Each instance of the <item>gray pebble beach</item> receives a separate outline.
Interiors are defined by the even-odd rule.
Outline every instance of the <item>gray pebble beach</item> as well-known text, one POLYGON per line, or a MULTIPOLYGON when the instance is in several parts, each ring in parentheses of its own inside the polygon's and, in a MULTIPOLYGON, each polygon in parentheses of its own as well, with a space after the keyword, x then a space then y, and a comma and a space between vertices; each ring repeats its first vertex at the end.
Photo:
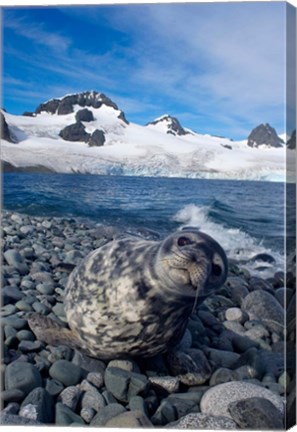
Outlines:
POLYGON ((294 420, 296 375, 295 370, 295 326, 284 320, 295 316, 295 275, 278 273, 266 280, 251 275, 233 260, 229 262, 229 275, 223 287, 200 304, 190 319, 186 333, 179 350, 149 359, 124 359, 104 360, 91 358, 65 346, 53 347, 37 340, 28 325, 27 318, 32 311, 48 316, 67 328, 63 304, 63 292, 70 272, 89 252, 118 236, 125 235, 118 228, 99 226, 83 220, 66 218, 37 217, 2 211, 2 310, 1 314, 2 336, 2 373, 3 379, 1 425, 46 425, 69 426, 204 429, 283 429, 294 420))

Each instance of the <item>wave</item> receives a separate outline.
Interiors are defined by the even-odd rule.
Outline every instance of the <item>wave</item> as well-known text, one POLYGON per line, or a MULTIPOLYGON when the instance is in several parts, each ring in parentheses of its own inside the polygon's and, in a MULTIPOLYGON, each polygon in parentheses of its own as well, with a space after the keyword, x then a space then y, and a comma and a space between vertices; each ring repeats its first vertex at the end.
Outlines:
POLYGON ((224 249, 229 259, 233 259, 245 265, 252 275, 257 275, 261 270, 261 277, 269 277, 276 272, 284 269, 284 257, 280 252, 264 246, 263 241, 253 237, 242 229, 229 226, 225 223, 217 222, 213 217, 213 205, 198 206, 194 204, 189 204, 182 208, 174 215, 173 220, 180 223, 180 229, 187 226, 192 226, 197 228, 214 238, 224 249), (264 253, 271 255, 276 260, 273 264, 265 262, 261 267, 259 262, 252 259, 257 255, 264 253))

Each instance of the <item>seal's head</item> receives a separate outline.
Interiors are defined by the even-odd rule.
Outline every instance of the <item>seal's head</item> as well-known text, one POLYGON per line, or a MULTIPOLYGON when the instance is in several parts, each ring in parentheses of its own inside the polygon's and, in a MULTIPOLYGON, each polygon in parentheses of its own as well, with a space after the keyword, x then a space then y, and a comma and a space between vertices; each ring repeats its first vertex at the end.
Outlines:
POLYGON ((226 254, 220 245, 211 237, 195 228, 186 228, 181 231, 176 232, 165 239, 160 248, 158 253, 159 271, 166 280, 166 286, 173 290, 177 290, 179 294, 191 296, 206 295, 218 288, 225 282, 227 276, 228 266, 226 254))

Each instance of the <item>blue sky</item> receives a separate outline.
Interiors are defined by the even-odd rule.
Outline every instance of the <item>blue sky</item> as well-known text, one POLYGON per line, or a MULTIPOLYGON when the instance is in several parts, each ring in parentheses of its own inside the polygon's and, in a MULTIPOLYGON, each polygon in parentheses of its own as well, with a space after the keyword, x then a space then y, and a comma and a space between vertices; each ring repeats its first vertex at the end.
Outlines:
POLYGON ((201 133, 209 133, 244 140, 254 126, 267 121, 281 133, 285 132, 285 76, 286 2, 255 2, 257 3, 137 4, 107 6, 7 7, 3 9, 3 97, 2 104, 7 111, 16 114, 34 110, 41 102, 70 93, 92 90, 102 92, 114 100, 125 113, 129 121, 144 124, 166 113, 176 116, 184 126, 201 133))

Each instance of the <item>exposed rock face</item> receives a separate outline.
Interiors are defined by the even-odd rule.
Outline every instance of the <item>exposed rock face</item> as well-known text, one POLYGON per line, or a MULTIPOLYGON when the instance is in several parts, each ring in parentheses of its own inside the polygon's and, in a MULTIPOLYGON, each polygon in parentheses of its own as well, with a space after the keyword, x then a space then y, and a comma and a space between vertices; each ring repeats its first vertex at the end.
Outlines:
POLYGON ((277 134, 275 129, 270 126, 270 125, 266 123, 267 124, 262 124, 253 129, 248 138, 248 146, 253 147, 259 147, 259 146, 264 144, 271 147, 282 147, 283 141, 277 134))
POLYGON ((10 134, 9 128, 7 123, 5 117, 1 111, 0 114, 0 123, 1 135, 1 139, 11 142, 14 142, 10 134))
POLYGON ((47 102, 40 104, 37 108, 35 112, 36 114, 40 113, 44 111, 54 114, 56 113, 60 115, 67 114, 73 112, 73 105, 78 105, 82 107, 87 107, 100 108, 103 104, 111 107, 118 110, 117 105, 110 99, 102 93, 99 93, 95 91, 89 91, 81 93, 66 96, 61 99, 53 99, 47 102))
POLYGON ((84 125, 80 122, 76 122, 76 123, 70 125, 61 130, 59 134, 60 137, 67 141, 75 141, 88 142, 89 138, 90 138, 90 134, 86 133, 84 125))
POLYGON ((190 133, 186 131, 185 131, 178 120, 178 119, 169 115, 165 115, 161 117, 152 122, 151 122, 146 125, 155 125, 159 123, 163 122, 167 123, 167 132, 165 133, 169 134, 181 136, 182 136, 190 133))
POLYGON ((290 149, 295 149, 296 147, 296 128, 292 133, 291 137, 290 138, 287 142, 287 148, 290 149))
POLYGON ((105 136, 103 131, 101 130, 96 129, 92 134, 88 142, 89 146, 103 146, 105 141, 105 136))
POLYGON ((86 108, 83 109, 78 111, 75 116, 77 122, 81 121, 87 122, 94 121, 94 117, 92 111, 86 108))

